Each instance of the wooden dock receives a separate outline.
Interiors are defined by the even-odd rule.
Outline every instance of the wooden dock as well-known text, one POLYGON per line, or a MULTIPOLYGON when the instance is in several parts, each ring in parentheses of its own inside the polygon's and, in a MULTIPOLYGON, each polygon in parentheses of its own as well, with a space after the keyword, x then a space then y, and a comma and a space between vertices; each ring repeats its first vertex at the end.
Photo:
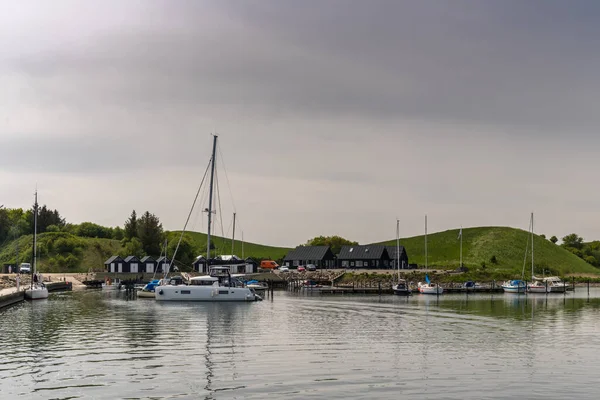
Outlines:
MULTIPOLYGON (((363 287, 341 286, 333 287, 325 286, 323 287, 303 288, 302 290, 309 292, 313 292, 327 294, 392 294, 394 293, 392 289, 388 287, 363 287)), ((456 294, 458 293, 467 294, 502 293, 503 291, 502 287, 461 288, 457 287, 455 288, 449 287, 451 288, 444 288, 443 294, 456 294)), ((419 294, 418 289, 413 289, 413 294, 419 294)))

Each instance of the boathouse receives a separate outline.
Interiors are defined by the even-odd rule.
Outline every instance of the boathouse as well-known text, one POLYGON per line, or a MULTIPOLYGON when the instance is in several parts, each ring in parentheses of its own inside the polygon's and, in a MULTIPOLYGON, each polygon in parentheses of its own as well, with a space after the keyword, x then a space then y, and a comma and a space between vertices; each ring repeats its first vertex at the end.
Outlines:
POLYGON ((159 272, 163 273, 169 270, 169 265, 170 267, 171 260, 164 256, 162 256, 157 259, 157 264, 156 269, 157 267, 157 272, 159 272))
POLYGON ((342 268, 359 268, 382 269, 390 268, 390 257, 385 245, 351 245, 342 247, 337 257, 338 266, 342 268))
POLYGON ((124 259, 124 272, 125 272, 133 273, 144 272, 141 262, 139 258, 135 256, 129 256, 124 259))
POLYGON ((289 252, 284 259, 284 265, 291 268, 296 268, 299 266, 305 266, 309 264, 313 264, 318 268, 333 268, 335 265, 335 257, 330 247, 331 246, 299 246, 289 252))
POLYGON ((193 266, 193 271, 201 273, 208 274, 209 270, 208 269, 208 263, 206 259, 203 255, 199 255, 194 261, 192 264, 193 266))
POLYGON ((106 260, 104 264, 106 272, 116 273, 120 273, 124 272, 123 268, 125 264, 124 260, 119 256, 117 255, 111 257, 107 260, 106 260))
MULTIPOLYGON (((398 251, 398 246, 386 246, 386 249, 390 258, 390 267, 395 269, 398 268, 398 251)), ((400 265, 400 269, 410 269, 409 261, 406 250, 405 250, 404 246, 399 246, 399 252, 400 258, 399 263, 400 265)))
POLYGON ((141 268, 141 272, 152 273, 154 273, 156 270, 157 263, 155 259, 151 256, 145 256, 140 260, 141 268))

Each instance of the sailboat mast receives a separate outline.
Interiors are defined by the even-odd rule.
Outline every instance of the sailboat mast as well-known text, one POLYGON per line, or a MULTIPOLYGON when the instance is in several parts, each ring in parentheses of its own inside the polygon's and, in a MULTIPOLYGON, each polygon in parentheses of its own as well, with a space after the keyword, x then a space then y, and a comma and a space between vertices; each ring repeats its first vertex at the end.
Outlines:
POLYGON ((533 282, 534 270, 534 224, 534 216, 532 211, 531 216, 531 242, 532 240, 531 249, 532 253, 531 254, 532 272, 532 276, 531 278, 533 282))
POLYGON ((462 254, 463 256, 462 249, 463 240, 462 233, 462 227, 461 225, 460 232, 460 266, 458 267, 462 268, 463 264, 463 259, 462 254))
POLYGON ((234 248, 235 236, 236 218, 236 214, 234 211, 233 216, 233 226, 232 243, 232 249, 231 254, 234 255, 234 248))
POLYGON ((33 264, 31 284, 31 288, 33 288, 33 276, 34 276, 36 272, 37 262, 37 219, 38 209, 37 192, 37 188, 35 193, 34 214, 34 224, 33 247, 33 264))
POLYGON ((427 243, 427 215, 425 215, 425 268, 427 271, 428 267, 428 262, 427 243))
POLYGON ((218 135, 214 135, 212 155, 211 162, 211 169, 210 182, 209 195, 208 218, 207 241, 207 262, 210 262, 210 242, 211 236, 212 210, 213 194, 214 176, 216 161, 216 148, 218 135))
POLYGON ((399 219, 397 219, 396 234, 397 238, 396 249, 397 261, 398 275, 398 279, 400 279, 400 254, 399 235, 399 219))

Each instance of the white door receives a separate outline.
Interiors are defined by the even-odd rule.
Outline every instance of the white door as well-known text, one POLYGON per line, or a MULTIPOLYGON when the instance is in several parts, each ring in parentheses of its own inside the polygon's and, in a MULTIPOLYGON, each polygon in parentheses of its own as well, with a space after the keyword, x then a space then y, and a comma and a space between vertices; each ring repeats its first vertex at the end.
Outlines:
POLYGON ((138 264, 136 263, 132 263, 131 266, 131 271, 129 272, 133 273, 137 273, 138 271, 138 264))
POLYGON ((122 263, 118 263, 118 272, 121 273, 123 272, 122 263))
POLYGON ((113 273, 115 272, 115 265, 116 264, 112 263, 110 265, 110 272, 113 273))
POLYGON ((146 272, 148 273, 152 273, 154 272, 153 268, 153 264, 151 263, 147 263, 146 266, 146 272))

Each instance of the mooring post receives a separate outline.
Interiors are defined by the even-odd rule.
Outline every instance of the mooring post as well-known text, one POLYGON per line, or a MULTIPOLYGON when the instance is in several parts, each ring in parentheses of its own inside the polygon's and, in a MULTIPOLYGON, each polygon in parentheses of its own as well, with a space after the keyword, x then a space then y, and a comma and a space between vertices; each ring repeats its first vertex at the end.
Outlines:
MULTIPOLYGON (((381 295, 381 283, 379 280, 378 291, 379 295, 381 295)), ((588 286, 589 288, 589 285, 588 286)), ((589 290, 588 291, 589 293, 589 290)))
POLYGON ((575 290, 574 275, 572 278, 572 290, 575 291, 575 290))
POLYGON ((589 296, 590 288, 590 280, 588 277, 587 284, 587 290, 589 296))

